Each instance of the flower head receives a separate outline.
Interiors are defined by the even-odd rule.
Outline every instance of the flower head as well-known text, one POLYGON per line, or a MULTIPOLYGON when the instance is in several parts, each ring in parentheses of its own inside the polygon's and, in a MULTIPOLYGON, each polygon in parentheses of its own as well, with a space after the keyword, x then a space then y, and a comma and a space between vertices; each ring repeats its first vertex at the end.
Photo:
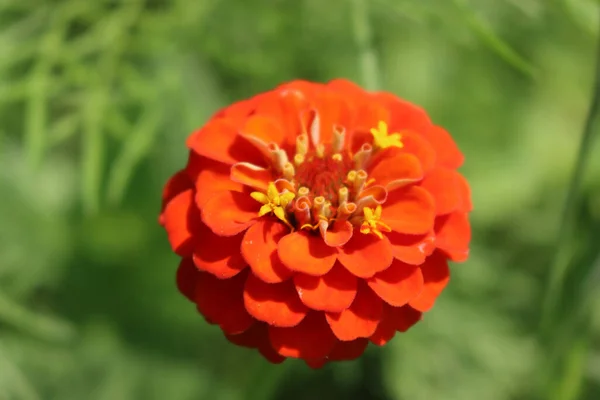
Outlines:
POLYGON ((386 92, 369 93, 343 79, 323 84, 295 81, 222 109, 186 141, 190 151, 187 165, 166 183, 159 220, 166 230, 173 250, 182 258, 177 274, 177 287, 198 309, 208 322, 219 326, 231 343, 256 349, 268 360, 277 363, 289 357, 302 359, 313 368, 331 361, 354 359, 363 353, 369 342, 381 346, 419 321, 432 306, 449 281, 448 261, 466 261, 469 252, 470 230, 468 215, 472 208, 468 183, 457 171, 464 159, 448 132, 432 123, 423 110, 386 92))

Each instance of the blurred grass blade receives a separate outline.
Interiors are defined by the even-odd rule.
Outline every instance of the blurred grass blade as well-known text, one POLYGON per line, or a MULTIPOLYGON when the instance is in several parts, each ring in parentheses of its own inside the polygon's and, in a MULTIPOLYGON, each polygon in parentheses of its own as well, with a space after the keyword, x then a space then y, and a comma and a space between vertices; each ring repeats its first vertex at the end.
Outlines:
POLYGON ((72 327, 68 324, 52 317, 40 315, 32 312, 10 299, 4 294, 0 293, 0 323, 11 325, 20 330, 43 340, 55 342, 66 342, 72 339, 75 333, 72 327))
POLYGON ((110 45, 106 51, 102 53, 99 63, 98 73, 92 76, 93 82, 87 107, 86 118, 84 124, 84 136, 82 144, 82 192, 83 208, 86 213, 96 213, 99 208, 104 166, 105 150, 104 125, 105 115, 109 110, 109 98, 115 76, 128 40, 129 29, 136 21, 144 4, 140 1, 129 1, 112 13, 112 15, 101 22, 102 26, 101 32, 102 36, 110 45))
POLYGON ((600 120, 600 37, 597 42, 596 66, 592 98, 580 143, 576 159, 559 223, 555 249, 556 253, 548 275, 548 280, 542 308, 542 318, 541 322, 542 330, 551 331, 552 318, 560 301, 562 296, 563 282, 567 274, 570 258, 569 254, 568 239, 572 230, 571 223, 574 213, 575 204, 578 198, 581 184, 587 163, 588 163, 594 135, 598 129, 598 124, 600 120))
POLYGON ((112 165, 109 177, 107 193, 108 201, 113 204, 117 204, 122 201, 125 192, 137 164, 148 154, 151 149, 159 129, 162 117, 162 108, 158 101, 155 101, 154 107, 146 111, 127 139, 120 153, 115 161, 112 165))
POLYGON ((105 149, 102 129, 102 117, 105 111, 107 99, 107 95, 102 87, 98 83, 98 87, 89 93, 85 106, 85 116, 83 126, 82 151, 82 170, 81 174, 82 196, 83 209, 87 213, 94 213, 98 211, 105 149))
POLYGON ((36 168, 40 166, 47 146, 48 112, 49 100, 48 96, 51 77, 51 71, 60 47, 67 26, 59 12, 55 11, 51 26, 48 32, 39 44, 39 55, 28 82, 28 92, 27 109, 25 118, 26 124, 24 136, 25 146, 27 150, 28 161, 31 167, 36 168))
POLYGON ((494 32, 491 27, 484 22, 470 9, 465 0, 453 0, 462 13, 465 20, 470 29, 476 34, 478 38, 507 63, 522 73, 530 77, 535 79, 536 75, 536 71, 535 67, 522 57, 507 43, 494 32))
POLYGON ((2 342, 0 342, 0 399, 37 400, 41 399, 34 387, 29 382, 17 366, 13 364, 3 346, 2 342))
POLYGON ((352 0, 351 6, 352 10, 353 29, 355 41, 357 48, 361 75, 362 85, 366 90, 375 90, 379 89, 379 69, 377 56, 372 44, 372 33, 370 19, 370 14, 368 6, 368 0, 352 0))

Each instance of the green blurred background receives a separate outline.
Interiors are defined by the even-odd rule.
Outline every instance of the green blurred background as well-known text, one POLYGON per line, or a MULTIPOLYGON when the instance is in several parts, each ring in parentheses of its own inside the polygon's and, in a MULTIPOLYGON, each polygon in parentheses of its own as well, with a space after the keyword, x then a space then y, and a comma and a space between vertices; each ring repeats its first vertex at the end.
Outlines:
POLYGON ((585 146, 591 154, 568 213, 562 211, 593 91, 599 2, 591 0, 65 0, 0 0, 0 400, 28 400, 349 399, 413 400, 600 399, 600 148, 596 140, 585 146), (472 186, 474 202, 472 255, 468 263, 453 266, 451 284, 422 322, 384 348, 371 347, 362 359, 314 371, 293 360, 271 367, 253 352, 228 344, 217 329, 206 324, 173 285, 178 261, 157 222, 162 184, 186 162, 185 138, 219 107, 296 78, 324 81, 343 76, 370 88, 386 89, 425 107, 436 122, 451 131, 467 157, 464 172, 472 186))

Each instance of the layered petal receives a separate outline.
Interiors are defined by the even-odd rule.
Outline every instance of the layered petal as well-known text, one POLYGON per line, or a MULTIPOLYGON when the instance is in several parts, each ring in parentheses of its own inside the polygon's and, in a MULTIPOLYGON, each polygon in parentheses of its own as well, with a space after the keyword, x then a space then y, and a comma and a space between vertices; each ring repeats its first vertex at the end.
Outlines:
POLYGON ((459 151, 458 147, 448 132, 439 126, 431 126, 430 128, 422 131, 423 137, 428 140, 428 141, 434 149, 436 154, 436 161, 437 165, 453 169, 459 168, 464 163, 464 155, 459 151))
POLYGON ((319 360, 325 358, 332 350, 336 343, 336 339, 327 322, 323 313, 317 312, 310 312, 301 323, 294 327, 289 328, 269 327, 269 337, 272 345, 276 352, 285 357, 319 360))
POLYGON ((241 254, 250 267, 255 276, 268 283, 279 283, 291 277, 292 273, 282 262, 279 257, 277 250, 279 241, 287 234, 289 229, 283 224, 277 221, 270 219, 261 219, 247 230, 245 234, 240 248, 241 254))
POLYGON ((318 236, 306 231, 299 231, 290 234, 281 239, 278 244, 278 253, 279 257, 285 266, 293 271, 315 276, 320 276, 324 275, 330 271, 334 264, 336 259, 336 250, 328 245, 318 236))
POLYGON ((390 242, 394 258, 405 263, 415 265, 419 265, 423 263, 427 256, 431 255, 435 248, 435 235, 433 230, 425 234, 419 235, 410 235, 393 232, 388 233, 387 236, 390 242))
POLYGON ((239 346, 258 349, 261 354, 270 362, 276 364, 282 363, 286 358, 280 355, 272 348, 268 335, 268 325, 264 323, 254 323, 251 328, 242 333, 234 335, 226 334, 227 339, 233 343, 239 346))
POLYGON ((169 242, 173 251, 181 256, 190 256, 193 250, 194 240, 194 232, 199 225, 199 214, 194 205, 193 199, 194 195, 191 188, 180 193, 171 199, 167 204, 163 212, 163 219, 164 227, 167 233, 169 242))
POLYGON ((332 269, 326 274, 322 276, 314 276, 298 273, 294 277, 294 283, 299 296, 302 302, 311 309, 316 310, 334 312, 341 312, 350 306, 354 300, 357 291, 358 279, 337 262, 332 269))
POLYGON ((378 185, 382 185, 389 191, 400 188, 409 184, 417 182, 422 179, 424 175, 423 170, 419 161, 414 155, 401 153, 402 149, 393 147, 385 150, 388 154, 381 159, 371 170, 369 176, 376 181, 378 185))
POLYGON ((339 249, 337 257, 343 266, 354 275, 361 278, 368 278, 387 268, 391 265, 393 258, 392 251, 389 240, 384 235, 381 239, 374 235, 367 235, 357 232, 347 244, 339 249))
POLYGON ((231 120, 224 118, 216 118, 211 120, 205 125, 190 136, 187 141, 187 146, 196 153, 207 158, 227 164, 234 164, 241 161, 250 162, 254 164, 260 165, 264 164, 264 160, 261 154, 239 135, 237 127, 231 120))
POLYGON ((360 338, 367 338, 373 335, 382 316, 383 312, 383 302, 368 286, 363 283, 359 287, 356 297, 349 308, 339 313, 326 313, 327 321, 333 332, 338 339, 344 341, 351 341, 360 338))
POLYGON ((419 295, 423 289, 424 283, 422 272, 418 266, 403 263, 395 259, 392 264, 388 269, 377 274, 372 278, 367 281, 368 286, 380 297, 389 304, 396 307, 401 307, 419 295))
POLYGON ((471 237, 471 228, 469 223, 467 214, 463 212, 455 212, 441 217, 436 218, 435 224, 436 242, 436 247, 444 252, 452 261, 459 262, 467 261, 469 253, 469 244, 471 237))
POLYGON ((433 196, 435 204, 436 215, 444 215, 456 210, 462 205, 462 199, 459 185, 460 185, 459 177, 457 171, 442 167, 437 167, 428 173, 421 184, 421 187, 425 189, 433 196))
POLYGON ((329 360, 340 361, 344 361, 353 360, 359 358, 363 354, 367 347, 369 342, 367 338, 360 338, 350 341, 338 341, 335 345, 328 357, 329 360))
POLYGON ((176 273, 176 284, 179 291, 189 300, 193 302, 195 301, 195 294, 198 272, 191 258, 182 258, 176 273))
POLYGON ((435 205, 434 200, 427 190, 416 186, 411 186, 404 189, 394 191, 390 193, 386 202, 383 206, 383 220, 396 232, 407 234, 424 234, 430 231, 433 226, 435 215, 435 205))
POLYGON ((227 279, 233 277, 245 268, 247 264, 240 253, 239 249, 242 242, 242 233, 232 237, 222 237, 215 234, 204 224, 200 222, 200 226, 195 235, 195 245, 193 255, 193 262, 198 269, 212 274, 221 279, 227 279))
POLYGON ((283 327, 292 327, 297 325, 305 318, 308 308, 301 302, 291 281, 270 284, 263 281, 250 273, 244 287, 243 298, 246 309, 256 319, 267 323, 272 326, 283 327))
POLYGON ((209 200, 204 205, 202 209, 202 221, 216 234, 222 236, 232 236, 242 232, 257 221, 260 204, 248 195, 244 193, 229 191, 217 193, 209 200))
POLYGON ((254 322, 253 318, 249 315, 244 306, 244 300, 242 294, 247 274, 241 273, 230 279, 219 279, 209 273, 203 272, 199 272, 197 276, 197 281, 195 295, 195 299, 199 312, 202 313, 209 322, 219 325, 224 332, 231 334, 235 334, 243 332, 249 328, 254 322))
POLYGON ((396 332, 405 332, 422 319, 422 313, 414 309, 407 305, 400 307, 394 307, 384 303, 382 318, 375 332, 370 338, 371 342, 379 346, 383 346, 393 338, 396 332))
POLYGON ((419 295, 409 301, 409 305, 414 309, 423 312, 429 311, 433 306, 437 297, 440 295, 450 280, 450 273, 446 257, 441 252, 436 252, 425 261, 420 267, 421 272, 423 276, 423 288, 419 295))
POLYGON ((202 209, 204 203, 213 197, 217 193, 223 191, 234 191, 241 192, 243 189, 243 184, 235 182, 230 179, 230 172, 231 166, 196 154, 191 151, 186 171, 194 183, 196 192, 195 197, 196 204, 198 208, 202 209))

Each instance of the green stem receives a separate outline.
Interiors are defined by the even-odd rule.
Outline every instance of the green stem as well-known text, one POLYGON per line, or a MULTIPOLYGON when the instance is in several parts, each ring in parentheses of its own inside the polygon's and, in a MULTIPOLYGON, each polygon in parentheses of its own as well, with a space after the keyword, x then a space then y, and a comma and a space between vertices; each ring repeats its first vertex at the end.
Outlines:
POLYGON ((352 0, 352 13, 354 37, 358 52, 359 61, 363 86, 368 90, 375 90, 379 89, 379 72, 378 59, 375 51, 372 45, 372 34, 369 16, 369 10, 367 0, 352 0))
POLYGON ((600 39, 598 39, 597 47, 594 90, 578 152, 577 157, 561 215, 557 237, 555 255, 549 277, 542 310, 542 328, 545 332, 550 330, 551 317, 556 308, 561 296, 563 282, 569 265, 568 246, 567 240, 570 233, 570 224, 579 192, 585 168, 589 158, 593 136, 600 118, 600 39))

